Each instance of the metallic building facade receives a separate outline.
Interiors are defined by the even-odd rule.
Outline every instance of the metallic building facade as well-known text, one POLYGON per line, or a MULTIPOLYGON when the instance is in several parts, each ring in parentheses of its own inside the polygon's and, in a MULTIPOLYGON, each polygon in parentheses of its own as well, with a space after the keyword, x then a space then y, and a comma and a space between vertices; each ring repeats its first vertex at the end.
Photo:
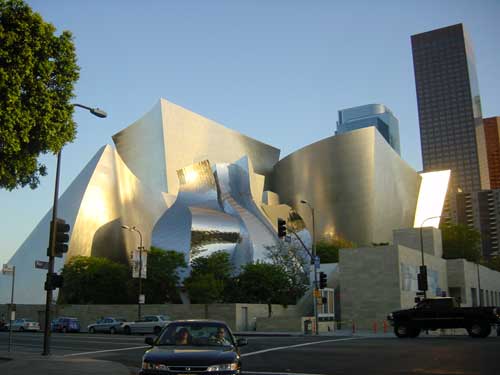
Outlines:
MULTIPOLYGON (((123 263, 130 262, 130 254, 140 245, 136 233, 122 230, 121 225, 135 226, 141 231, 146 249, 151 246, 183 252, 187 261, 218 251, 227 251, 236 269, 247 263, 268 260, 267 248, 281 245, 276 233, 277 217, 284 218, 309 248, 312 240, 311 212, 299 200, 307 200, 315 209, 317 238, 339 236, 359 244, 391 241, 393 229, 411 227, 429 193, 421 189, 422 177, 403 161, 374 127, 364 128, 324 139, 295 152, 280 161, 278 149, 236 132, 181 107, 161 99, 156 106, 139 120, 113 137, 116 147, 103 146, 59 199, 59 215, 72 226, 68 253, 57 261, 56 271, 60 270, 65 262, 77 255, 105 257, 123 263)), ((9 261, 17 270, 16 303, 42 303, 44 299, 43 284, 45 271, 34 269, 34 261, 46 259, 50 217, 49 211, 9 261)), ((9 300, 10 284, 0 275, 0 304, 9 300)), ((439 184, 446 185, 447 181, 441 179, 439 184)), ((433 208, 441 207, 438 201, 433 208)))
POLYGON ((309 202, 315 209, 315 226, 317 238, 339 237, 350 240, 360 246, 392 241, 392 229, 413 228, 421 179, 420 175, 401 159, 374 127, 368 127, 327 138, 298 150, 278 162, 275 167, 272 180, 272 190, 279 194, 281 202, 293 207, 305 221, 311 232, 312 228, 311 213, 307 205, 301 204, 301 199, 309 202))

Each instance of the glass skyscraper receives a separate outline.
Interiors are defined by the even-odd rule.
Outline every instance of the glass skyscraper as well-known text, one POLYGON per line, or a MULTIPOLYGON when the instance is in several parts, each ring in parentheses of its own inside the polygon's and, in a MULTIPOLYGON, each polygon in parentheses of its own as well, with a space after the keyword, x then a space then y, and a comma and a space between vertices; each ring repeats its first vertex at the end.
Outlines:
POLYGON ((484 144, 484 132, 481 127, 482 123, 481 106, 474 57, 470 42, 462 24, 458 24, 411 36, 420 128, 423 165, 424 171, 451 169, 452 175, 450 187, 454 193, 459 189, 464 192, 472 192, 489 187, 489 181, 486 156, 478 145, 484 144))
POLYGON ((340 134, 367 127, 374 126, 381 134, 396 152, 400 155, 399 124, 398 120, 393 114, 389 108, 382 104, 370 104, 346 109, 338 111, 339 117, 337 124, 337 130, 336 134, 340 134))

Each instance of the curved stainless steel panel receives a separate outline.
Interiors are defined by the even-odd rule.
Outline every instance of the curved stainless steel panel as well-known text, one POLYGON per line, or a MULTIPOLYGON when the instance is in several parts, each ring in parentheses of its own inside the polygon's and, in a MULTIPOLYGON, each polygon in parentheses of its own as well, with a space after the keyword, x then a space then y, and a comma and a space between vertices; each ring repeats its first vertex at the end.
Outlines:
MULTIPOLYGON (((62 268, 64 262, 77 255, 90 256, 99 256, 126 263, 129 259, 129 253, 139 245, 137 237, 121 228, 121 224, 136 225, 143 234, 145 247, 149 247, 151 230, 154 222, 161 216, 168 206, 168 197, 159 192, 155 193, 143 185, 128 169, 114 149, 110 146, 104 146, 96 154, 58 200, 58 216, 65 219, 71 226, 71 235, 68 252, 63 259, 56 258, 56 273, 62 268)), ((16 252, 9 263, 15 265, 18 281, 16 288, 16 299, 18 303, 43 303, 45 295, 43 289, 45 273, 33 268, 35 260, 45 260, 51 214, 50 210, 16 252)), ((0 301, 8 300, 8 291, 3 287, 10 284, 1 282, 0 289, 0 301)))
POLYGON ((318 239, 322 237, 339 236, 354 242, 359 245, 391 241, 393 228, 412 227, 421 177, 394 151, 374 128, 364 128, 324 139, 297 151, 284 158, 275 166, 272 178, 272 190, 279 194, 280 200, 294 208, 305 220, 309 229, 312 229, 310 209, 299 202, 306 199, 315 209, 316 233, 318 239))
POLYGON ((142 181, 155 189, 177 194, 179 187, 179 183, 176 173, 180 169, 204 159, 209 160, 212 165, 223 162, 231 163, 246 155, 251 159, 257 173, 263 175, 270 173, 274 165, 279 160, 279 149, 258 141, 221 125, 215 122, 161 98, 159 103, 148 113, 135 123, 113 136, 118 152, 129 167, 142 181))

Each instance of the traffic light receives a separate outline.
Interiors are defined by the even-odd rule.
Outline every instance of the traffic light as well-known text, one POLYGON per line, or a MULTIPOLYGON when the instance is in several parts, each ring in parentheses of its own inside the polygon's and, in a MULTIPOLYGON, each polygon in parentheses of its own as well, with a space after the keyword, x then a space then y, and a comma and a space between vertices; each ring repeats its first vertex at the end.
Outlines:
POLYGON ((59 275, 55 273, 47 273, 47 278, 45 284, 45 290, 53 290, 57 288, 62 288, 64 279, 62 275, 59 275))
POLYGON ((418 289, 421 291, 427 291, 428 289, 427 274, 427 270, 426 266, 420 266, 420 272, 417 276, 418 285, 418 289))
POLYGON ((278 230, 278 237, 281 238, 285 237, 286 235, 287 230, 286 227, 286 222, 284 219, 278 218, 277 224, 278 230))
MULTIPOLYGON (((54 232, 53 228, 54 222, 51 222, 51 236, 55 231, 55 241, 53 253, 51 255, 51 249, 49 245, 48 256, 62 257, 64 253, 68 252, 68 244, 69 238, 70 225, 65 222, 65 220, 57 218, 55 222, 56 227, 54 232)), ((52 244, 52 238, 49 243, 52 244)))
POLYGON ((326 288, 327 286, 327 276, 324 272, 320 272, 319 275, 319 288, 322 289, 326 288))

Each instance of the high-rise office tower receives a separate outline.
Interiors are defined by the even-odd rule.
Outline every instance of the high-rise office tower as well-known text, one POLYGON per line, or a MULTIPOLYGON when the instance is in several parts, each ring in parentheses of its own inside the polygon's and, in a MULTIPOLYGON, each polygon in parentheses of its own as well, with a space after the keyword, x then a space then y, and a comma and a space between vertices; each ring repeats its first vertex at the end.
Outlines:
POLYGON ((487 150, 480 150, 486 153, 487 159, 488 170, 490 181, 490 189, 500 189, 500 117, 491 117, 483 119, 483 130, 485 138, 484 146, 487 150))
POLYGON ((470 42, 462 24, 458 24, 411 36, 420 128, 423 165, 424 171, 451 169, 452 175, 449 192, 454 193, 459 189, 464 192, 471 192, 489 188, 489 179, 487 167, 486 155, 478 145, 484 145, 484 133, 481 126, 482 122, 481 106, 474 57, 470 42))
POLYGON ((376 127, 381 134, 398 154, 400 154, 399 123, 398 119, 393 114, 391 110, 382 104, 371 104, 340 110, 338 111, 339 117, 337 124, 337 130, 336 134, 340 134, 359 129, 372 126, 376 127))

